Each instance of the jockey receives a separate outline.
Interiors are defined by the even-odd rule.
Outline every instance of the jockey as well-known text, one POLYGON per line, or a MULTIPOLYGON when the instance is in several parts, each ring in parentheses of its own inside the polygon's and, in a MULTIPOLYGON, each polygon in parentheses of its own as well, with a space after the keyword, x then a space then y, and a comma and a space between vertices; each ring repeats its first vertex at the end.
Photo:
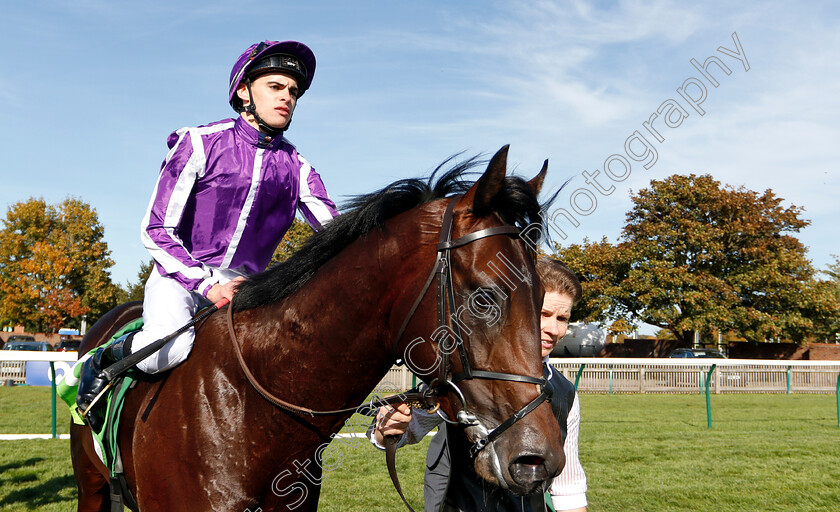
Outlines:
MULTIPOLYGON (((84 362, 76 402, 83 411, 107 384, 101 371, 115 362, 186 325, 200 308, 232 297, 244 276, 266 269, 275 250, 292 223, 297 209, 312 228, 319 230, 338 213, 319 176, 284 136, 298 100, 311 85, 317 61, 308 46, 295 41, 266 41, 250 46, 235 62, 230 76, 228 101, 240 116, 197 127, 185 127, 169 135, 167 154, 141 226, 141 239, 155 260, 155 268, 146 282, 142 330, 122 337, 84 362)), ((186 360, 194 341, 194 329, 189 329, 136 366, 147 374, 165 371, 186 360)), ((95 410, 87 416, 92 428, 98 431, 103 420, 95 410)))

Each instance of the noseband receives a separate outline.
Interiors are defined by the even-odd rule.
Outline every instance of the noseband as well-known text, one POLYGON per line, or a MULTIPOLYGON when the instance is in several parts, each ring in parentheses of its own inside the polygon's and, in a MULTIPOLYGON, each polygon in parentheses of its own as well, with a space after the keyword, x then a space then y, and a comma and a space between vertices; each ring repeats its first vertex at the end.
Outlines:
POLYGON ((509 428, 539 406, 542 402, 551 400, 551 393, 545 377, 537 378, 529 376, 472 369, 458 322, 449 322, 453 318, 457 318, 457 312, 452 275, 451 251, 487 237, 501 235, 519 238, 521 229, 513 226, 499 226, 480 230, 452 240, 454 209, 459 196, 451 200, 444 214, 439 242, 436 247, 438 255, 434 266, 423 288, 404 321, 394 344, 396 346, 435 278, 437 279, 437 325, 450 327, 455 335, 460 360, 463 372, 453 375, 449 354, 439 354, 440 364, 438 375, 430 384, 425 396, 443 396, 447 388, 454 392, 461 404, 461 410, 456 413, 456 421, 451 421, 441 416, 445 421, 465 427, 481 427, 481 432, 487 432, 486 436, 481 437, 470 447, 470 455, 474 457, 509 428), (470 411, 463 393, 457 384, 473 379, 499 380, 535 384, 541 388, 539 395, 491 431, 482 424, 475 413, 470 411))

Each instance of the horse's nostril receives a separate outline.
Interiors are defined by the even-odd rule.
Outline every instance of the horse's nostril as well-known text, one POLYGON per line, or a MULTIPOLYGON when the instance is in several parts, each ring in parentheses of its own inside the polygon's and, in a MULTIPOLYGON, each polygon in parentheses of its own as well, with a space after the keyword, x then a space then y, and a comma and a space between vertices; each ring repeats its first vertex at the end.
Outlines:
POLYGON ((529 456, 521 456, 517 458, 510 464, 509 469, 511 476, 516 483, 529 490, 532 490, 550 477, 549 473, 545 465, 545 459, 538 456, 531 455, 529 456))
POLYGON ((539 465, 543 465, 545 461, 542 457, 536 456, 521 456, 514 461, 515 464, 534 465, 534 466, 539 465))

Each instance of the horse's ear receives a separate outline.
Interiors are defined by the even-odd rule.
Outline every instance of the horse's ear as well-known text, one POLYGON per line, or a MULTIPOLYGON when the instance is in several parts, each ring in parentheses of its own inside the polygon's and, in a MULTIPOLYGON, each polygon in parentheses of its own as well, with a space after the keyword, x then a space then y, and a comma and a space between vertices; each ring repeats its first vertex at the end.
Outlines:
POLYGON ((473 186, 468 190, 462 201, 472 203, 472 210, 475 215, 480 216, 484 215, 490 211, 490 207, 492 200, 499 192, 502 188, 506 172, 507 166, 506 162, 509 145, 505 145, 492 157, 485 172, 473 186))
POLYGON ((539 174, 529 181, 528 183, 538 196, 540 192, 547 172, 548 164, 548 159, 546 159, 539 174))

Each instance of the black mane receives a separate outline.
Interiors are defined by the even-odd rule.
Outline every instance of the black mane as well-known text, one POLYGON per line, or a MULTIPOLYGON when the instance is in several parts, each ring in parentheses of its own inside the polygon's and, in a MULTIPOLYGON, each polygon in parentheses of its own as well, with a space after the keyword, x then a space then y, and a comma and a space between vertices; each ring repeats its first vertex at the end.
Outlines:
MULTIPOLYGON (((239 287, 233 302, 234 311, 246 310, 279 301, 301 288, 315 273, 320 267, 357 239, 376 228, 381 228, 388 219, 425 203, 450 196, 465 193, 474 183, 465 179, 468 174, 477 174, 474 168, 487 163, 474 157, 458 164, 444 173, 435 182, 435 176, 455 157, 451 157, 439 165, 427 179, 406 179, 397 181, 378 191, 350 199, 343 208, 346 212, 332 220, 323 230, 315 233, 290 258, 248 278, 239 287)), ((540 205, 535 194, 528 183, 521 178, 509 176, 505 178, 503 190, 496 198, 492 207, 506 223, 523 227, 533 224, 541 224, 540 205)))

